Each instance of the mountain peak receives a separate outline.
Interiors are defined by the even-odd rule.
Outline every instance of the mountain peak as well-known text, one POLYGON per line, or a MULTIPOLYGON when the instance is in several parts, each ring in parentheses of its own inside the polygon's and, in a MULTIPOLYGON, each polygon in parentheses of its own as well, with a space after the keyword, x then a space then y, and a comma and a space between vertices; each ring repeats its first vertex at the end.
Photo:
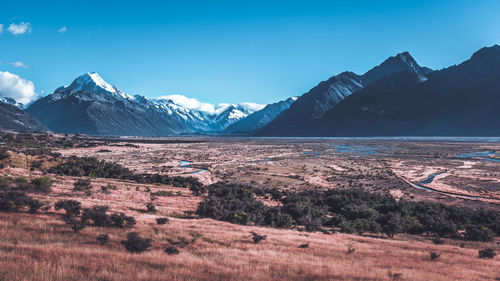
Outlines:
POLYGON ((90 91, 95 90, 99 88, 111 93, 116 93, 117 89, 113 86, 103 80, 99 74, 95 72, 88 72, 75 79, 74 81, 71 85, 70 87, 75 89, 78 90, 85 90, 90 91))
POLYGON ((471 59, 485 58, 496 57, 500 56, 500 46, 495 44, 496 45, 494 45, 490 47, 484 47, 477 51, 472 55, 471 59))
POLYGON ((367 72, 363 75, 364 80, 367 85, 372 83, 383 77, 399 72, 406 70, 409 70, 423 76, 427 74, 433 70, 425 67, 421 67, 410 54, 409 52, 405 51, 394 56, 390 57, 383 62, 379 65, 373 68, 367 72))
POLYGON ((399 53, 394 57, 389 58, 389 59, 394 58, 396 58, 400 60, 404 63, 409 64, 416 64, 416 62, 415 60, 408 51, 404 51, 406 52, 399 53))

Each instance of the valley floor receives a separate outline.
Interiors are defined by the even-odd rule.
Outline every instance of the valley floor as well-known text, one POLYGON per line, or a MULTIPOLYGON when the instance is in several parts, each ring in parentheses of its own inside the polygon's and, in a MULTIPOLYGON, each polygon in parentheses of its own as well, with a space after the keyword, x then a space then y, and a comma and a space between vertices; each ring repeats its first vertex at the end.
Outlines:
MULTIPOLYGON (((93 193, 89 195, 73 191, 74 177, 50 174, 54 184, 50 193, 32 195, 40 200, 51 204, 62 199, 76 199, 85 207, 107 204, 112 212, 124 212, 138 220, 134 229, 88 227, 77 233, 63 223, 60 212, 51 207, 36 214, 0 212, 0 280, 257 280, 500 280, 500 256, 490 259, 478 259, 478 250, 489 247, 500 250, 500 241, 478 242, 444 239, 444 244, 434 244, 429 236, 397 235, 393 240, 379 234, 362 236, 337 233, 331 234, 239 225, 192 216, 202 198, 191 194, 189 189, 157 184, 140 184, 126 180, 92 178, 93 193), (152 251, 137 254, 128 253, 120 243, 131 230, 153 240, 152 251), (153 192, 169 190, 169 195, 156 197, 157 212, 146 213, 145 206, 153 192), (104 233, 110 236, 109 244, 101 245, 96 242, 97 235, 104 233), (177 244, 180 254, 170 255, 164 252, 165 246, 177 244), (261 243, 253 243, 250 231, 267 236, 261 243), (170 222, 159 226, 154 219, 167 216, 170 222), (117 186, 113 189, 103 193, 101 186, 117 186), (431 261, 430 252, 440 254, 437 259, 431 261)), ((55 149, 63 155, 96 156, 101 159, 117 162, 136 171, 196 177, 206 184, 226 180, 287 189, 299 189, 312 186, 320 188, 337 188, 357 185, 371 191, 387 191, 397 198, 442 202, 447 204, 500 210, 500 162, 496 162, 500 148, 499 143, 415 142, 388 141, 383 143, 372 141, 364 142, 311 140, 197 139, 191 142, 153 143, 129 142, 114 144, 97 142, 96 146, 55 149), (424 182, 429 176, 442 171, 427 186, 443 193, 416 188, 411 184, 424 182)), ((12 154, 9 165, 0 170, 2 176, 41 176, 40 171, 27 171, 25 158, 18 154, 12 154)))

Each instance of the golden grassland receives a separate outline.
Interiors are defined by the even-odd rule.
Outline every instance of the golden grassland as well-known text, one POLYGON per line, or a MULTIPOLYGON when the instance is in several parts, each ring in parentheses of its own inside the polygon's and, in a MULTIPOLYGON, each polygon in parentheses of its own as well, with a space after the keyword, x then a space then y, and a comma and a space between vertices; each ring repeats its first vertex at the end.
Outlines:
POLYGON ((173 218, 169 224, 161 226, 145 221, 139 223, 135 230, 154 239, 152 251, 139 254, 127 253, 119 243, 127 231, 107 228, 87 228, 80 233, 75 233, 64 225, 55 214, 34 215, 1 213, 0 218, 0 277, 4 280, 296 280, 391 280, 390 274, 400 273, 400 280, 494 280, 499 278, 499 259, 487 260, 477 258, 477 244, 469 244, 462 248, 454 242, 449 245, 435 245, 428 241, 418 241, 407 238, 400 238, 395 240, 340 234, 305 233, 296 231, 233 225, 208 219, 190 220, 173 218), (187 245, 176 255, 169 255, 163 252, 163 246, 168 245, 167 239, 171 241, 187 241, 187 245), (269 236, 262 242, 254 245, 249 236, 251 230, 269 236), (108 245, 100 246, 95 239, 99 233, 109 233, 111 240, 108 245), (348 255, 346 246, 353 240, 355 252, 348 255), (442 255, 435 261, 430 260, 430 251, 438 252, 442 255), (309 248, 299 248, 303 243, 309 243, 309 248))
MULTIPOLYGON (((0 281, 25 280, 279 280, 500 280, 500 256, 490 259, 478 259, 478 250, 489 246, 499 253, 500 241, 485 243, 445 239, 445 245, 435 245, 431 237, 400 235, 391 240, 377 235, 359 235, 314 233, 264 227, 235 225, 210 219, 193 218, 186 214, 194 212, 201 198, 194 196, 186 189, 163 185, 150 185, 112 179, 92 178, 92 195, 72 191, 73 184, 79 178, 49 174, 54 183, 51 193, 31 195, 52 206, 57 200, 72 199, 80 201, 84 207, 107 204, 112 212, 123 212, 137 219, 137 225, 132 229, 88 227, 75 234, 60 218, 61 214, 52 207, 37 214, 17 213, 0 213, 0 281), (150 251, 138 254, 128 253, 120 242, 133 230, 154 241, 150 251), (148 213, 145 206, 151 199, 151 194, 159 191, 169 191, 168 196, 156 196, 157 213, 148 213), (175 245, 181 252, 177 255, 169 255, 163 251, 167 245, 175 245), (109 244, 101 245, 96 241, 97 236, 105 233, 110 236, 109 244), (252 241, 251 230, 268 238, 257 244, 252 241), (154 219, 167 216, 170 222, 159 226, 154 219), (109 184, 117 187, 104 192, 100 188, 109 184), (355 251, 348 254, 348 246, 352 241, 355 251), (431 262, 430 252, 441 254, 431 262)), ((366 188, 385 187, 396 197, 438 200, 452 204, 484 204, 479 201, 465 201, 414 189, 389 173, 395 168, 379 159, 351 158, 344 156, 322 154, 318 157, 302 154, 306 146, 255 144, 221 143, 215 142, 203 144, 138 145, 134 147, 108 147, 112 152, 98 153, 103 147, 87 149, 76 148, 60 150, 65 155, 89 155, 120 163, 139 172, 164 172, 168 174, 182 174, 192 170, 178 167, 179 161, 188 160, 207 168, 207 172, 193 175, 208 183, 226 179, 239 180, 283 187, 301 188, 313 182, 342 187, 364 175, 366 188), (387 175, 384 179, 368 179, 370 174, 387 175)), ((499 179, 493 164, 470 159, 467 163, 451 156, 433 158, 426 154, 421 158, 409 155, 405 147, 400 153, 406 162, 397 170, 408 177, 425 178, 428 166, 454 168, 455 176, 472 177, 483 186, 491 186, 491 195, 497 195, 499 179), (479 174, 488 185, 478 181, 479 174), (462 168, 473 160, 473 165, 462 168)), ((10 165, 0 171, 0 175, 36 177, 42 175, 39 171, 27 172, 27 158, 12 153, 10 165)), ((277 202, 265 202, 271 205, 277 202)))
POLYGON ((420 237, 400 236, 395 239, 354 235, 313 233, 262 227, 236 225, 207 219, 188 219, 178 215, 188 211, 194 211, 199 200, 184 189, 157 185, 143 185, 107 179, 97 179, 93 181, 94 193, 88 197, 78 192, 71 192, 73 179, 69 177, 53 177, 56 183, 51 193, 40 198, 47 202, 71 198, 81 201, 85 207, 96 205, 109 205, 112 211, 122 211, 137 218, 137 226, 131 230, 96 227, 88 227, 76 234, 60 220, 60 214, 50 209, 34 215, 23 213, 0 213, 0 280, 395 280, 493 280, 500 278, 500 259, 478 259, 478 249, 488 246, 499 246, 492 243, 466 242, 461 248, 460 241, 447 240, 446 245, 434 245, 430 238, 420 237), (151 251, 138 254, 128 253, 120 243, 129 231, 138 231, 141 235, 154 239, 151 251), (144 204, 149 201, 148 193, 159 189, 172 190, 177 195, 157 198, 158 213, 145 213, 144 204), (163 252, 164 247, 173 243, 180 249, 180 255, 169 255, 163 252), (250 230, 267 236, 267 239, 257 244, 251 240, 250 230), (110 242, 104 246, 97 243, 96 238, 101 233, 110 234, 110 242), (117 189, 108 194, 98 191, 101 186, 109 183, 116 185, 117 189), (170 220, 167 225, 157 225, 154 218, 168 216, 170 220), (348 255, 347 249, 351 240, 354 244, 355 252, 348 255), (429 256, 433 251, 442 255, 432 262, 429 256), (307 248, 298 247, 304 244, 310 244, 307 248))

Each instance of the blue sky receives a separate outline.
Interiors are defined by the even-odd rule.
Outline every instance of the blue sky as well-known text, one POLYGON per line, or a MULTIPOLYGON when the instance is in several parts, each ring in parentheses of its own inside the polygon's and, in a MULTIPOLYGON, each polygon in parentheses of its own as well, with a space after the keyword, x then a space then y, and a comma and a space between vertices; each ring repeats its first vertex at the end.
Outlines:
POLYGON ((0 71, 7 71, 33 82, 37 93, 51 94, 58 86, 69 84, 74 78, 86 72, 98 72, 105 80, 127 92, 151 97, 174 94, 180 94, 210 103, 229 102, 233 103, 246 102, 269 103, 305 92, 322 80, 346 70, 362 73, 390 56, 408 50, 420 64, 438 69, 463 61, 479 48, 500 43, 500 1, 489 0, 467 1, 463 0, 409 1, 140 1, 91 1, 16 1, 7 1, 0 6, 0 22, 3 26, 0 36, 0 71), (14 35, 8 27, 12 24, 17 26, 23 22, 30 25, 26 33, 14 35), (12 62, 22 62, 27 68, 12 66, 12 62), (66 32, 58 32, 65 27, 66 32))

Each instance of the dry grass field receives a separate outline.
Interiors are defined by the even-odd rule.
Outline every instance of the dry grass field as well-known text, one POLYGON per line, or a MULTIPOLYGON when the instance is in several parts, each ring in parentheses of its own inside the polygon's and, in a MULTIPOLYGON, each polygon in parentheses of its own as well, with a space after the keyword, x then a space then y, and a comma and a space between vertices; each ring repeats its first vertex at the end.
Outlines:
MULTIPOLYGON (((91 178, 92 194, 72 191, 77 177, 48 174, 53 182, 52 191, 45 194, 29 194, 48 205, 36 214, 0 212, 0 280, 255 280, 500 280, 500 256, 490 259, 478 259, 478 250, 489 247, 498 252, 500 248, 498 236, 493 242, 478 242, 444 239, 444 244, 435 244, 431 236, 398 234, 392 240, 381 234, 356 235, 337 233, 308 232, 291 229, 239 225, 193 216, 202 197, 192 195, 189 189, 157 184, 143 184, 117 179, 91 178), (61 220, 62 211, 54 210, 53 203, 65 199, 78 200, 85 207, 108 205, 111 212, 122 212, 135 218, 137 225, 131 229, 103 227, 88 227, 76 233, 61 220), (152 250, 141 253, 128 253, 121 243, 132 230, 152 239, 152 250), (146 205, 156 191, 169 191, 166 195, 155 197, 157 212, 147 212, 146 205), (268 237, 258 244, 252 241, 251 231, 268 237), (97 236, 106 233, 111 238, 105 246, 97 242, 97 236), (163 251, 170 244, 178 248, 179 254, 168 254, 163 251), (162 217, 169 218, 168 224, 158 225, 155 220, 162 217), (101 187, 109 185, 117 188, 105 191, 101 187), (431 261, 431 252, 438 253, 439 257, 431 261)), ((471 143, 423 143, 401 142, 349 144, 353 147, 377 146, 374 153, 343 151, 336 146, 345 144, 316 141, 228 140, 206 140, 202 142, 159 144, 134 142, 132 146, 102 144, 92 147, 52 148, 63 155, 92 156, 119 163, 138 172, 144 172, 198 177, 205 184, 221 181, 238 181, 287 189, 299 189, 312 185, 322 188, 339 188, 358 183, 368 190, 389 192, 395 197, 413 200, 426 200, 499 210, 500 178, 500 163, 476 157, 460 158, 455 155, 472 151, 500 151, 500 145, 471 143), (457 194, 448 194, 418 189, 411 185, 442 169, 446 170, 446 176, 437 177, 428 187, 457 194), (190 161, 189 165, 180 165, 183 161, 190 161)), ((26 163, 36 160, 11 151, 11 158, 0 174, 14 178, 24 176, 33 178, 42 175, 39 170, 29 171, 26 163)))

